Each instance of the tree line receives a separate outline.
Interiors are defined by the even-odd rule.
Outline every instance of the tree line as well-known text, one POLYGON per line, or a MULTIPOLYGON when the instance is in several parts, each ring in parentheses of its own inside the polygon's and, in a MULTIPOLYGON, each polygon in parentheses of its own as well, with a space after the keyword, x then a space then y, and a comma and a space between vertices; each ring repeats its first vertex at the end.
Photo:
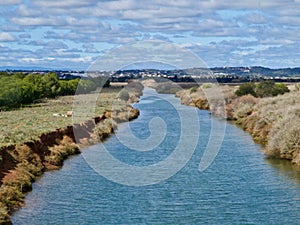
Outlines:
POLYGON ((74 95, 76 93, 84 94, 89 92, 94 91, 99 87, 104 87, 109 86, 109 82, 106 78, 100 77, 80 79, 64 80, 60 80, 55 73, 48 73, 44 75, 40 74, 30 74, 26 75, 21 73, 8 74, 3 71, 0 75, 0 109, 4 109, 17 108, 25 104, 29 104, 34 102, 37 100, 45 98, 54 98, 58 96, 70 95, 74 95))

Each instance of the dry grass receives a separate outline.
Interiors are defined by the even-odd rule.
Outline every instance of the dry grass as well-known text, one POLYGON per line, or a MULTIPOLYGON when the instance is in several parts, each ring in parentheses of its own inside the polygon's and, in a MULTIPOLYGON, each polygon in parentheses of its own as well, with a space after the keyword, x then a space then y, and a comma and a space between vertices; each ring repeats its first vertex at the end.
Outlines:
MULTIPOLYGON (((226 118, 235 120, 237 124, 240 124, 243 128, 251 133, 255 141, 259 142, 265 145, 265 153, 270 156, 292 160, 296 164, 300 165, 300 84, 294 84, 288 88, 292 91, 275 97, 257 98, 249 95, 238 97, 234 94, 237 87, 221 86, 222 93, 226 103, 226 118)), ((188 90, 183 90, 177 93, 177 97, 180 97, 183 104, 189 105, 193 105, 199 108, 204 109, 209 108, 205 105, 207 104, 206 96, 210 97, 209 106, 210 104, 209 110, 217 110, 218 102, 218 95, 214 88, 214 84, 212 87, 204 88, 195 88, 188 90)), ((213 111, 211 112, 218 115, 219 114, 213 111)))
POLYGON ((234 99, 236 97, 234 93, 235 87, 225 85, 221 85, 210 83, 204 84, 199 87, 198 88, 194 87, 188 90, 184 89, 176 93, 176 96, 180 98, 182 104, 186 105, 195 106, 201 109, 209 109, 215 115, 220 116, 226 118, 226 103, 230 100, 234 99))
POLYGON ((62 166, 63 162, 63 160, 69 156, 70 155, 79 154, 80 152, 79 148, 73 141, 70 137, 66 136, 64 136, 62 140, 57 142, 57 144, 49 148, 50 154, 45 157, 45 161, 52 165, 57 166, 62 166))
POLYGON ((246 95, 238 98, 234 98, 228 105, 227 103, 227 117, 230 119, 239 120, 244 118, 248 116, 249 115, 251 115, 254 110, 254 106, 258 103, 258 99, 254 97, 251 95, 246 95))
POLYGON ((266 149, 267 154, 270 155, 282 158, 289 159, 298 164, 300 164, 299 154, 300 152, 300 92, 295 90, 295 91, 284 95, 273 98, 263 99, 257 106, 262 118, 266 118, 272 125, 269 135, 268 142, 266 149))

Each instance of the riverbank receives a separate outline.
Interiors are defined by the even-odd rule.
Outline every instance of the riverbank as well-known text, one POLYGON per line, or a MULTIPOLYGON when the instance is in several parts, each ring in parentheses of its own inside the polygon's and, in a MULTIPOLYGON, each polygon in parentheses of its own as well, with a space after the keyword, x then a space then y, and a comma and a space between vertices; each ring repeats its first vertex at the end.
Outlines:
POLYGON ((263 157, 260 146, 254 143, 251 137, 235 125, 210 115, 208 111, 198 110, 185 106, 180 106, 180 101, 173 95, 160 95, 151 90, 146 90, 139 104, 134 105, 140 110, 141 116, 136 120, 119 126, 119 133, 124 135, 113 135, 103 144, 88 147, 83 153, 84 157, 73 157, 65 162, 63 168, 58 171, 47 173, 37 181, 32 192, 26 196, 26 206, 14 213, 11 220, 15 224, 155 224, 206 224, 208 220, 212 224, 293 224, 300 219, 299 210, 300 194, 299 171, 289 169, 283 165, 287 161, 277 160, 268 160, 263 157), (158 175, 167 170, 158 170, 153 173, 141 177, 133 175, 130 171, 122 170, 124 164, 118 164, 109 169, 108 158, 102 160, 98 157, 101 150, 107 150, 117 159, 127 165, 146 166, 167 160, 177 146, 181 135, 188 135, 192 138, 181 148, 184 152, 172 161, 169 168, 180 165, 185 165, 180 163, 188 149, 194 149, 193 156, 182 170, 157 185, 151 185, 135 187, 131 185, 120 185, 120 179, 126 179, 135 182, 146 181, 158 175), (199 173, 199 160, 203 158, 210 138, 211 126, 214 122, 218 127, 227 126, 222 147, 212 165, 203 173, 199 173), (153 150, 148 152, 132 151, 133 147, 127 140, 122 139, 133 135, 142 141, 150 135, 154 139, 148 144, 135 142, 135 147, 153 146, 153 150), (194 121, 191 112, 197 113, 199 117, 200 135, 194 136, 197 132, 189 126, 183 134, 180 124, 183 120, 190 118, 190 123, 194 121), (161 118, 167 129, 163 132, 163 127, 158 125, 147 128, 153 118, 161 118), (100 168, 93 164, 97 162, 103 162, 104 167, 100 168), (157 137, 162 133, 165 138, 162 143, 157 137), (112 172, 106 176, 100 171, 112 172), (198 140, 198 146, 193 144, 198 140))
POLYGON ((203 84, 202 86, 180 91, 175 94, 181 99, 182 104, 187 105, 194 106, 200 109, 210 110, 212 114, 224 117, 225 119, 234 121, 236 125, 240 126, 251 134, 254 140, 264 146, 264 152, 267 157, 271 157, 289 160, 295 164, 300 165, 300 96, 298 91, 291 88, 291 92, 280 95, 275 97, 257 98, 250 95, 246 95, 239 97, 235 95, 237 87, 225 86, 218 86, 214 84, 203 84), (215 89, 219 89, 223 95, 223 100, 225 103, 225 109, 223 113, 220 113, 220 106, 213 100, 207 101, 206 96, 206 92, 213 92, 215 89))
POLYGON ((209 110, 212 114, 234 122, 238 126, 249 132, 252 136, 255 142, 262 144, 264 147, 264 154, 268 157, 290 160, 293 163, 300 166, 300 93, 299 89, 294 85, 289 86, 290 92, 273 97, 256 98, 251 95, 237 96, 235 93, 239 86, 232 86, 207 83, 187 89, 182 89, 178 84, 170 82, 158 83, 153 80, 143 82, 145 86, 149 86, 156 89, 159 93, 171 93, 180 99, 182 104, 196 107, 203 110, 209 110), (209 95, 209 101, 207 97, 209 95))
MULTIPOLYGON (((133 83, 124 88, 129 95, 127 100, 118 99, 121 89, 107 89, 99 94, 95 109, 96 116, 87 121, 83 121, 73 125, 70 117, 61 116, 61 113, 52 114, 53 110, 64 110, 72 108, 72 103, 65 101, 67 97, 55 100, 61 102, 62 106, 56 105, 52 109, 51 102, 46 102, 47 106, 39 105, 34 105, 30 108, 23 109, 13 112, 6 112, 11 115, 15 113, 24 124, 29 124, 27 117, 31 114, 30 121, 36 121, 30 126, 25 126, 18 130, 6 124, 6 130, 13 132, 10 136, 5 136, 5 140, 11 139, 6 142, 1 142, 0 157, 1 162, 0 167, 0 224, 11 224, 10 219, 11 213, 17 208, 22 206, 25 194, 31 190, 32 183, 47 170, 58 169, 63 165, 63 162, 69 155, 80 154, 80 147, 103 140, 113 133, 117 127, 117 123, 129 121, 138 117, 139 111, 131 106, 130 103, 137 102, 141 93, 142 86, 133 83), (47 110, 51 112, 49 119, 54 122, 50 124, 48 120, 40 120, 34 117, 38 112, 47 110), (25 129, 34 130, 34 138, 25 134, 25 129), (74 129, 84 131, 80 133, 80 137, 74 136, 74 129), (24 132, 21 136, 23 138, 15 138, 20 132, 24 132), (43 127, 44 132, 39 133, 38 127, 43 127), (48 131, 52 127, 52 131, 48 131), (6 143, 14 143, 9 145, 6 143)), ((90 99, 91 96, 85 95, 81 95, 85 99, 90 99)), ((6 111, 0 116, 5 116, 6 111)))

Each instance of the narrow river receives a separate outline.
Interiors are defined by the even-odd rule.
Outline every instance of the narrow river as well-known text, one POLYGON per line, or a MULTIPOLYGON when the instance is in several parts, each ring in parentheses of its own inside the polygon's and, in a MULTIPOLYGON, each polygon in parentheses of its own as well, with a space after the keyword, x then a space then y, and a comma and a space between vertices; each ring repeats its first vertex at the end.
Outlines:
MULTIPOLYGON (((42 224, 300 224, 300 172, 288 162, 277 160, 266 159, 262 153, 261 146, 254 143, 250 135, 235 126, 211 116, 208 111, 197 110, 191 107, 181 106, 179 100, 172 95, 160 95, 147 88, 141 101, 135 105, 141 112, 139 118, 129 123, 120 124, 118 131, 119 135, 114 135, 102 144, 95 145, 83 150, 84 154, 72 157, 66 161, 62 169, 45 173, 41 178, 34 183, 32 192, 28 194, 25 201, 26 205, 15 213, 12 218, 13 224, 35 225, 42 224), (183 134, 182 116, 190 117, 191 110, 195 110, 199 120, 189 123, 199 123, 200 130, 189 136, 197 141, 191 139, 184 143, 179 149, 185 158, 188 150, 194 148, 194 152, 187 157, 186 164, 180 159, 165 166, 173 166, 178 170, 161 170, 161 177, 166 176, 166 171, 171 174, 160 181, 154 179, 153 184, 151 174, 146 173, 141 176, 113 166, 105 171, 91 162, 92 158, 97 158, 98 150, 105 148, 110 155, 127 165, 142 168, 146 168, 159 162, 167 161, 176 147, 180 145, 180 139, 185 138, 183 134), (205 171, 199 172, 199 164, 210 138, 212 120, 220 127, 226 126, 225 136, 219 152, 210 166, 205 171), (122 134, 128 134, 128 127, 137 138, 134 142, 144 151, 133 151, 130 143, 123 143, 131 140, 122 134), (127 184, 121 184, 127 181, 131 181, 127 184)), ((193 130, 195 124, 186 125, 193 130)), ((159 171, 155 171, 153 176, 160 175, 159 171)), ((103 165, 108 162, 98 162, 103 165)))

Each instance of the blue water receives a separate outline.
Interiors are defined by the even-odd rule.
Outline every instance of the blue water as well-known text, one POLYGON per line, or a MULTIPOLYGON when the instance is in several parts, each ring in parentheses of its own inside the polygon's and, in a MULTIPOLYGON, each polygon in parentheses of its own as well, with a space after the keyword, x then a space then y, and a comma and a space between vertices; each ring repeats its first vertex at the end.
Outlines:
MULTIPOLYGON (((253 142, 250 135, 231 124, 213 117, 206 111, 196 110, 199 121, 193 119, 194 108, 180 105, 179 100, 170 95, 159 95, 147 89, 140 102, 134 106, 139 108, 141 113, 139 118, 129 123, 124 123, 119 126, 118 134, 123 138, 130 135, 126 129, 130 128, 131 132, 143 141, 133 141, 144 151, 134 151, 131 146, 125 145, 119 140, 118 135, 114 135, 105 142, 104 147, 100 144, 81 150, 87 153, 72 157, 66 161, 62 169, 45 173, 33 186, 33 190, 26 197, 25 206, 16 212, 12 218, 13 224, 150 224, 300 224, 300 172, 288 162, 266 159, 261 152, 261 147, 253 142), (86 163, 92 159, 99 160, 99 149, 105 148, 112 156, 127 165, 132 165, 133 170, 137 168, 146 168, 157 163, 166 161, 179 143, 181 138, 190 138, 187 143, 193 145, 195 139, 197 144, 194 152, 189 156, 187 150, 192 148, 186 144, 180 149, 181 153, 180 158, 169 165, 180 168, 178 172, 173 172, 168 179, 158 179, 173 169, 166 170, 162 167, 156 170, 148 171, 142 176, 129 174, 129 170, 122 170, 117 167, 108 168, 110 173, 103 177, 94 163, 86 163), (198 169, 209 139, 212 121, 221 128, 226 125, 225 137, 219 152, 213 162, 205 171, 201 172, 198 169), (199 130, 189 134, 181 123, 182 115, 186 115, 191 119, 188 127, 192 128, 199 126, 199 130), (116 183, 118 179, 122 181, 130 180, 132 185, 116 183), (153 184, 142 186, 154 178, 153 184), (155 126, 148 125, 151 120, 155 126), (189 160, 181 160, 188 156, 189 160), (189 137, 183 136, 188 133, 189 137)), ((109 166, 106 161, 100 159, 99 164, 109 166)))

